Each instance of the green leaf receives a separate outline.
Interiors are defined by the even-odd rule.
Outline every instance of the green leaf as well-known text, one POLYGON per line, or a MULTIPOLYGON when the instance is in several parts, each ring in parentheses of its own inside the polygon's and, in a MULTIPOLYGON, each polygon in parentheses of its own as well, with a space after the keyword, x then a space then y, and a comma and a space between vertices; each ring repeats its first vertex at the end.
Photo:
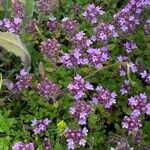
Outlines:
POLYGON ((27 18, 28 18, 32 17, 34 10, 35 1, 33 0, 25 0, 25 10, 27 18))
POLYGON ((54 150, 65 150, 64 146, 61 144, 57 142, 54 147, 54 150))
POLYGON ((10 133, 10 129, 14 126, 15 123, 16 125, 16 119, 14 118, 8 118, 8 116, 3 116, 0 111, 0 132, 5 133, 8 135, 10 133))
POLYGON ((0 32, 0 46, 1 46, 9 52, 11 52, 15 54, 16 56, 20 57, 22 61, 25 66, 29 66, 31 62, 30 55, 25 47, 21 41, 19 37, 19 36, 12 34, 8 32, 0 32))
POLYGON ((40 146, 37 146, 39 147, 35 150, 43 150, 43 148, 41 144, 40 146))
POLYGON ((5 18, 9 17, 8 16, 8 11, 10 10, 12 1, 10 0, 6 0, 4 1, 5 13, 5 18))
POLYGON ((4 138, 0 138, 0 150, 9 150, 10 138, 11 137, 6 137, 4 138))

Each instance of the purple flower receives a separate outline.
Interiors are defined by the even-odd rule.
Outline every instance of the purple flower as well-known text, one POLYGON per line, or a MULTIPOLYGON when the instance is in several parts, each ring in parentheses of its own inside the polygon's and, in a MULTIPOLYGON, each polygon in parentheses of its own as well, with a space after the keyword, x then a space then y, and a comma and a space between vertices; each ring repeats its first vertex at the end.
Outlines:
POLYGON ((131 12, 137 14, 141 14, 144 9, 145 8, 149 6, 150 5, 150 1, 148 0, 130 0, 128 4, 126 5, 126 9, 130 10, 131 12))
POLYGON ((104 14, 105 13, 102 9, 101 7, 97 6, 96 6, 93 4, 89 4, 86 10, 83 14, 83 15, 86 19, 91 21, 93 25, 94 24, 97 23, 97 19, 99 16, 104 14))
POLYGON ((132 62, 130 62, 128 63, 130 68, 133 73, 136 73, 138 70, 137 66, 132 62))
POLYGON ((66 67, 70 69, 75 67, 79 65, 84 65, 88 64, 88 59, 83 57, 83 53, 80 49, 76 48, 70 53, 63 53, 65 54, 61 57, 60 62, 64 64, 66 67))
POLYGON ((48 101, 51 97, 52 100, 55 100, 58 95, 60 94, 60 87, 58 85, 47 79, 42 80, 37 86, 37 90, 38 89, 40 94, 44 96, 44 99, 45 97, 48 101))
POLYGON ((108 61, 109 59, 108 49, 107 51, 103 51, 103 48, 99 49, 101 48, 89 48, 87 51, 88 55, 89 63, 93 64, 95 67, 99 69, 103 67, 103 63, 108 61))
POLYGON ((131 114, 131 116, 136 117, 138 117, 142 114, 141 113, 139 109, 134 109, 131 114))
POLYGON ((136 27, 140 24, 139 15, 135 13, 136 12, 132 10, 134 9, 133 5, 129 4, 127 5, 117 13, 113 15, 114 19, 116 28, 122 32, 123 33, 130 33, 135 30, 136 27))
POLYGON ((83 129, 72 129, 66 128, 65 131, 65 135, 67 139, 68 150, 69 149, 75 149, 75 147, 85 146, 86 142, 85 138, 86 138, 88 130, 86 130, 88 129, 84 127, 83 129))
POLYGON ((14 17, 16 18, 10 19, 12 20, 5 18, 4 19, 0 21, 0 27, 4 30, 14 34, 19 34, 21 31, 22 23, 22 19, 18 17, 14 17))
POLYGON ((78 100, 85 96, 85 92, 87 92, 89 90, 93 90, 93 86, 88 82, 85 81, 80 75, 76 75, 74 78, 74 81, 68 85, 68 88, 70 92, 74 95, 74 99, 77 100, 78 100))
POLYGON ((150 35, 150 20, 149 18, 146 22, 145 27, 144 25, 145 31, 148 35, 149 33, 150 35))
POLYGON ((49 59, 56 62, 58 59, 59 52, 60 48, 60 44, 54 39, 47 39, 47 40, 42 42, 40 48, 41 48, 41 52, 46 55, 49 59))
POLYGON ((55 17, 53 16, 51 17, 49 17, 49 19, 47 23, 48 26, 51 32, 53 32, 57 29, 58 25, 58 23, 55 17))
POLYGON ((145 69, 144 71, 140 73, 142 80, 143 78, 145 82, 149 84, 150 84, 150 73, 148 73, 145 69))
POLYGON ((86 37, 85 33, 83 31, 79 31, 81 32, 76 33, 72 39, 72 41, 75 47, 81 49, 88 48, 92 43, 92 41, 86 37))
MULTIPOLYGON (((129 57, 123 56, 122 55, 117 58, 119 62, 123 63, 124 62, 128 63, 130 70, 134 73, 136 73, 138 70, 137 66, 131 61, 127 58, 129 57)), ((121 66, 119 68, 119 75, 122 76, 126 76, 127 72, 127 65, 125 64, 121 64, 121 66)))
POLYGON ((43 13, 47 15, 51 13, 49 12, 52 12, 54 8, 58 5, 58 0, 37 0, 36 2, 37 10, 41 13, 43 13))
POLYGON ((124 80, 124 82, 121 88, 121 90, 120 90, 122 95, 127 94, 130 90, 130 84, 128 80, 124 80))
POLYGON ((35 144, 31 143, 23 142, 25 143, 21 142, 17 142, 19 143, 15 143, 12 147, 12 150, 34 150, 34 145, 35 144))
POLYGON ((16 85, 16 87, 20 90, 25 89, 31 86, 32 84, 32 76, 24 69, 21 70, 19 75, 17 75, 16 80, 17 80, 16 85))
POLYGON ((72 107, 70 107, 69 111, 73 118, 79 122, 77 123, 83 125, 86 124, 87 117, 88 117, 91 111, 91 106, 85 102, 81 101, 78 101, 74 103, 72 107))
POLYGON ((50 141, 47 137, 45 137, 43 143, 43 150, 52 150, 52 147, 50 141))
POLYGON ((114 104, 116 103, 116 98, 117 94, 114 92, 110 93, 112 92, 110 92, 106 89, 105 89, 101 86, 97 86, 96 90, 97 92, 97 94, 92 98, 92 102, 95 104, 98 104, 99 103, 104 105, 106 107, 104 108, 109 108, 114 104))
POLYGON ((76 20, 71 19, 67 17, 66 17, 62 19, 62 27, 65 32, 72 34, 75 32, 78 24, 76 20))
POLYGON ((131 53, 134 49, 138 48, 137 47, 136 43, 132 41, 128 42, 127 41, 124 45, 124 47, 127 53, 131 53))
POLYGON ((115 29, 114 25, 109 24, 105 23, 101 23, 95 28, 94 29, 94 33, 96 37, 97 40, 101 42, 107 42, 109 38, 116 37, 118 37, 118 34, 115 30, 115 29))
POLYGON ((132 116, 128 117, 129 116, 125 116, 122 122, 122 128, 123 128, 127 129, 129 134, 134 133, 132 132, 137 132, 141 129, 142 125, 140 120, 136 117, 132 116))
POLYGON ((24 18, 25 16, 25 7, 23 3, 18 0, 13 0, 12 3, 13 1, 12 5, 13 9, 13 15, 20 18, 24 18))
POLYGON ((36 27, 37 21, 35 20, 30 20, 28 24, 27 24, 25 28, 28 33, 32 34, 36 33, 36 27))
POLYGON ((141 114, 142 113, 145 113, 146 109, 147 101, 147 97, 145 93, 140 93, 140 95, 137 95, 133 97, 131 97, 128 99, 128 103, 131 107, 133 110, 139 110, 141 114))
POLYGON ((39 134, 44 131, 45 131, 47 127, 49 124, 50 122, 51 124, 51 120, 50 120, 47 118, 40 120, 34 119, 32 122, 32 127, 34 128, 33 131, 35 134, 39 134))
POLYGON ((147 103, 146 107, 145 105, 146 109, 146 114, 149 115, 150 115, 150 103, 147 103))

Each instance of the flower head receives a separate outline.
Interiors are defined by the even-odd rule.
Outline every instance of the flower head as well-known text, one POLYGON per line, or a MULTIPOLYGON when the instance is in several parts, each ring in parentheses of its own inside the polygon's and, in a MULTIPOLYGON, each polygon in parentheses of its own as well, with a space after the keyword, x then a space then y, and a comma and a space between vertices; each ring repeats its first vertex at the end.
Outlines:
POLYGON ((19 75, 17 75, 16 80, 17 80, 16 85, 16 86, 19 90, 24 89, 25 89, 31 86, 32 82, 32 76, 24 69, 21 70, 19 75))
POLYGON ((40 120, 34 119, 32 122, 32 127, 34 128, 33 131, 35 134, 39 134, 44 131, 45 131, 47 127, 49 124, 50 122, 51 124, 51 120, 50 120, 47 118, 40 120))
POLYGON ((131 116, 130 117, 126 116, 125 116, 122 122, 122 127, 128 130, 129 135, 130 134, 134 132, 138 132, 141 128, 142 126, 141 122, 137 117, 131 116))
POLYGON ((127 53, 131 53, 133 50, 137 48, 137 46, 135 42, 131 41, 130 42, 126 42, 124 45, 125 50, 127 53))
POLYGON ((45 55, 51 60, 56 62, 58 59, 59 52, 60 46, 60 44, 54 39, 47 39, 47 40, 42 42, 40 48, 41 48, 41 52, 45 55))
POLYGON ((43 141, 43 150, 52 150, 52 148, 49 138, 45 137, 43 141))
POLYGON ((66 67, 70 69, 75 67, 79 65, 84 65, 88 64, 88 59, 84 57, 83 58, 83 54, 81 50, 77 48, 76 48, 70 53, 66 53, 61 57, 60 62, 64 64, 66 67))
POLYGON ((103 67, 103 63, 108 61, 109 59, 108 48, 107 50, 107 47, 105 51, 103 51, 104 48, 99 49, 101 48, 89 48, 87 51, 88 55, 89 63, 93 64, 95 67, 99 69, 103 67))
POLYGON ((79 100, 83 97, 85 96, 85 92, 87 92, 89 90, 93 90, 93 86, 88 82, 85 81, 80 75, 76 75, 74 78, 74 81, 68 85, 68 88, 70 92, 74 95, 75 100, 79 100))
POLYGON ((69 111, 73 118, 76 119, 77 119, 78 123, 79 124, 83 125, 86 124, 87 117, 88 117, 91 111, 91 106, 85 102, 81 101, 78 101, 74 103, 72 107, 70 107, 69 111))
POLYGON ((84 146, 85 146, 86 142, 85 138, 86 138, 88 130, 84 127, 83 129, 68 129, 70 128, 65 129, 65 135, 67 139, 67 144, 68 142, 67 146, 68 144, 68 149, 75 149, 75 147, 84 146), (86 129, 86 133, 85 131, 86 129))
POLYGON ((104 108, 109 108, 114 104, 116 103, 116 98, 117 94, 115 92, 111 92, 106 89, 105 89, 101 86, 97 86, 96 90, 97 92, 97 93, 94 97, 93 95, 92 101, 94 104, 98 104, 99 103, 104 105, 106 107, 104 108))
POLYGON ((115 37, 113 38, 118 37, 118 34, 115 29, 115 26, 110 24, 105 23, 101 23, 95 28, 94 29, 94 33, 96 37, 97 40, 101 42, 107 42, 109 38, 115 37))
POLYGON ((83 15, 86 19, 91 21, 93 25, 94 24, 97 23, 98 19, 97 19, 99 16, 104 14, 105 13, 101 7, 97 6, 96 6, 93 4, 89 4, 86 10, 83 14, 83 15))
POLYGON ((54 100, 55 100, 55 99, 60 93, 60 87, 58 85, 47 79, 44 79, 46 80, 42 80, 37 86, 37 90, 38 89, 40 94, 44 96, 46 99, 50 99, 50 98, 54 100))
POLYGON ((19 143, 15 143, 12 147, 12 150, 34 150, 34 144, 33 143, 21 142, 17 142, 19 143))
POLYGON ((78 24, 76 20, 71 19, 67 17, 66 17, 62 19, 62 27, 65 32, 70 33, 74 33, 76 30, 78 24))

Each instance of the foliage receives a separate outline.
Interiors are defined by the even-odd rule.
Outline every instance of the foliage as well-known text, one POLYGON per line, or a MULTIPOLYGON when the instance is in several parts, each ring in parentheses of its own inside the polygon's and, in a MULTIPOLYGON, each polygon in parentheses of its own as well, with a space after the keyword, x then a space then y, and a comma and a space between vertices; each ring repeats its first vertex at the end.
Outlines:
MULTIPOLYGON (((90 0, 49 0, 45 3, 44 0, 16 0, 15 2, 8 0, 0 0, 0 83, 0 150, 10 150, 15 143, 22 142, 26 144, 30 143, 34 143, 35 150, 44 150, 43 141, 45 137, 49 138, 52 149, 57 150, 67 150, 69 146, 67 142, 70 136, 66 130, 70 129, 74 136, 77 133, 82 135, 82 142, 75 136, 76 144, 75 149, 86 150, 84 149, 99 150, 109 150, 113 148, 117 150, 121 150, 119 143, 126 146, 125 149, 127 150, 133 147, 138 150, 150 149, 150 110, 148 109, 150 100, 150 24, 146 22, 150 14, 150 6, 143 8, 140 15, 134 14, 139 20, 139 24, 128 31, 123 32, 117 21, 119 17, 115 20, 113 15, 122 10, 130 1, 112 0, 98 0, 94 1, 90 0), (139 130, 137 132, 131 128, 129 134, 129 128, 125 126, 125 116, 132 117, 135 109, 133 103, 137 99, 142 103, 139 107, 140 114, 134 121, 138 118, 140 122, 136 122, 139 130), (104 10, 105 14, 95 15, 97 23, 93 24, 89 14, 84 16, 83 14, 92 3, 104 10), (34 134, 34 127, 40 128, 37 124, 32 126, 36 118, 44 127, 43 131, 39 134, 34 134), (129 48, 124 44, 127 42, 136 43, 136 48, 132 48, 131 53, 128 53, 129 48), (105 28, 107 38, 104 40, 97 35, 105 28), (77 105, 78 100, 85 102, 84 109, 77 105), (43 121, 46 117, 52 121, 46 126, 43 121), (82 133, 78 129, 84 129, 85 126, 88 131, 87 135, 82 133), (120 69, 125 69, 125 76, 120 76, 120 69), (96 42, 92 38, 93 34, 97 36, 96 42), (98 63, 94 62, 95 57, 98 57, 98 63), (7 17, 7 24, 2 25, 7 17), (117 58, 122 55, 122 62, 117 58), (87 115, 83 118, 82 110, 87 115), (81 36, 84 40, 78 43, 81 36), (93 98, 98 100, 96 105, 93 98), (89 104, 90 106, 88 110, 85 109, 89 104), (97 55, 98 50, 102 54, 97 55), (132 103, 128 103, 132 97, 132 103), (72 110, 73 105, 76 111, 72 110), (41 11, 43 6, 45 10, 41 11), (93 44, 87 44, 89 41, 93 44), (145 72, 146 75, 140 75, 145 72), (95 34, 95 26, 97 30, 95 34), (141 123, 143 127, 139 127, 141 123), (73 25, 73 28, 68 28, 73 25), (125 82, 127 79, 129 83, 125 82)), ((130 14, 132 11, 125 14, 130 14)))

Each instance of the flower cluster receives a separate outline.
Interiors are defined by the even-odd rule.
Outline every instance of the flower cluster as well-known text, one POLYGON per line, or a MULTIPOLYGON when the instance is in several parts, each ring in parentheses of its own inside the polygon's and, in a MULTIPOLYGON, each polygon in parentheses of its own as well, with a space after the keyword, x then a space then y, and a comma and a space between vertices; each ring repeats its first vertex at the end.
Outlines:
POLYGON ((12 3, 13 1, 12 5, 13 9, 13 14, 15 17, 24 18, 25 14, 25 6, 24 5, 21 1, 17 0, 13 0, 12 3))
POLYGON ((136 73, 138 70, 137 66, 131 61, 127 58, 129 57, 123 56, 122 55, 117 58, 120 63, 122 63, 119 68, 119 75, 122 76, 126 76, 127 72, 127 64, 129 68, 133 73, 136 73))
POLYGON ((21 142, 17 142, 19 143, 15 143, 12 147, 12 150, 34 150, 34 144, 33 143, 29 143, 23 142, 25 143, 21 142))
POLYGON ((118 37, 118 34, 115 30, 115 29, 114 25, 113 25, 106 23, 99 23, 99 25, 95 28, 94 29, 94 33, 97 40, 98 41, 103 42, 107 42, 109 38, 115 37, 113 38, 118 37))
POLYGON ((132 12, 136 14, 141 14, 144 8, 148 7, 150 5, 150 1, 148 0, 129 0, 129 2, 125 7, 125 8, 130 10, 132 12))
POLYGON ((81 99, 84 95, 85 97, 85 92, 88 90, 93 90, 93 86, 88 82, 85 81, 80 75, 76 75, 74 78, 74 81, 68 85, 68 88, 70 92, 74 95, 74 99, 77 100, 81 99))
POLYGON ((78 24, 76 20, 71 19, 67 17, 66 17, 62 19, 62 27, 65 32, 70 33, 74 33, 76 30, 78 24))
POLYGON ((135 42, 131 41, 128 41, 130 42, 126 42, 124 45, 124 48, 127 53, 131 53, 133 50, 137 48, 137 46, 135 42))
POLYGON ((77 120, 79 122, 77 123, 83 125, 86 124, 87 117, 88 117, 91 111, 91 106, 85 102, 83 101, 79 101, 75 102, 73 106, 69 108, 71 109, 69 111, 73 118, 77 120))
POLYGON ((41 52, 46 55, 49 59, 56 62, 58 58, 59 53, 60 45, 56 40, 57 39, 47 39, 47 40, 42 42, 40 48, 41 48, 41 52))
POLYGON ((139 15, 140 15, 144 8, 150 5, 150 2, 147 0, 130 0, 128 4, 122 9, 121 10, 121 11, 115 14, 114 13, 114 17, 115 23, 117 28, 119 29, 124 33, 130 33, 136 29, 136 28, 140 23, 139 15))
POLYGON ((43 13, 47 15, 52 11, 53 11, 53 10, 58 4, 58 0, 37 0, 36 4, 37 8, 37 10, 41 13, 43 13))
POLYGON ((116 103, 116 98, 117 94, 114 92, 110 92, 106 89, 105 89, 101 86, 97 86, 96 90, 97 92, 97 93, 94 97, 93 95, 92 102, 95 104, 99 104, 97 103, 103 104, 105 108, 109 108, 114 104, 116 103))
POLYGON ((88 6, 86 10, 83 14, 83 15, 86 19, 91 21, 93 25, 94 24, 97 23, 98 20, 97 19, 99 15, 103 15, 105 13, 102 9, 101 7, 97 6, 93 5, 95 4, 92 4, 88 5, 88 6))
POLYGON ((75 147, 84 146, 85 146, 86 142, 86 139, 85 139, 87 135, 88 130, 86 130, 88 129, 84 127, 83 129, 68 129, 70 128, 65 129, 65 135, 67 139, 67 144, 68 142, 67 146, 68 144, 68 149, 75 149, 75 147))
POLYGON ((52 147, 50 141, 47 137, 45 137, 43 143, 43 150, 52 150, 52 147))
POLYGON ((85 33, 83 31, 79 31, 81 32, 76 33, 72 39, 72 41, 75 47, 78 48, 82 49, 85 48, 89 47, 92 43, 92 41, 86 37, 85 33))
POLYGON ((131 147, 130 146, 127 142, 123 141, 119 141, 118 143, 117 141, 117 146, 115 148, 111 147, 110 150, 135 150, 133 149, 135 148, 131 147))
POLYGON ((40 94, 43 95, 48 101, 51 97, 52 100, 56 100, 55 99, 60 93, 60 87, 58 85, 47 79, 42 80, 37 86, 37 90, 38 89, 40 94))
POLYGON ((24 69, 23 68, 20 72, 20 74, 16 76, 16 81, 17 79, 16 86, 19 90, 25 89, 31 86, 32 84, 32 76, 24 69))
POLYGON ((71 53, 63 53, 65 54, 61 57, 60 62, 64 64, 66 67, 70 69, 71 68, 73 68, 79 65, 84 65, 88 64, 88 59, 83 57, 83 55, 80 49, 79 48, 75 48, 71 53))
POLYGON ((125 7, 124 9, 123 9, 119 12, 113 16, 115 21, 115 24, 118 30, 119 28, 121 31, 121 32, 125 33, 129 33, 135 30, 135 29, 140 23, 140 21, 138 15, 136 15, 130 11, 131 10, 125 7))
POLYGON ((88 55, 89 63, 93 64, 95 67, 99 69, 103 67, 103 63, 108 61, 109 59, 108 51, 107 47, 102 47, 104 48, 99 49, 101 48, 89 48, 87 51, 88 55))
POLYGON ((14 34, 18 34, 21 30, 22 23, 22 19, 18 17, 13 18, 12 20, 5 18, 4 19, 0 21, 0 28, 2 28, 2 29, 14 34))
POLYGON ((142 126, 140 119, 136 118, 138 117, 130 116, 131 117, 125 116, 122 123, 122 127, 128 130, 128 133, 131 134, 131 133, 136 132, 140 130, 142 126))
POLYGON ((25 28, 28 33, 32 34, 36 32, 36 25, 37 21, 36 20, 33 20, 29 21, 29 22, 26 26, 25 28))
POLYGON ((148 104, 147 97, 145 94, 146 93, 140 93, 140 95, 137 95, 133 97, 131 97, 128 99, 128 103, 131 107, 133 109, 132 116, 137 117, 142 113, 148 113, 146 114, 150 115, 149 113, 150 107, 149 108, 150 104, 149 102, 148 104))
POLYGON ((57 29, 58 25, 58 23, 55 17, 53 16, 51 17, 49 17, 49 19, 47 23, 48 26, 50 31, 53 32, 57 29))
POLYGON ((130 90, 130 85, 129 80, 124 80, 124 82, 122 86, 121 85, 121 90, 120 91, 122 95, 127 94, 130 90))
POLYGON ((149 33, 150 35, 150 20, 149 18, 146 22, 145 27, 144 25, 145 31, 148 35, 149 33))
POLYGON ((51 124, 51 120, 50 120, 47 118, 40 120, 34 119, 32 122, 32 127, 34 128, 33 131, 35 134, 39 134, 44 131, 45 131, 47 127, 49 124, 50 122, 51 124))
POLYGON ((9 91, 15 91, 16 89, 16 88, 15 84, 11 81, 6 81, 5 85, 9 91))
POLYGON ((149 84, 150 84, 150 73, 148 73, 145 69, 144 71, 140 73, 140 74, 142 78, 142 80, 143 78, 145 82, 149 84))

